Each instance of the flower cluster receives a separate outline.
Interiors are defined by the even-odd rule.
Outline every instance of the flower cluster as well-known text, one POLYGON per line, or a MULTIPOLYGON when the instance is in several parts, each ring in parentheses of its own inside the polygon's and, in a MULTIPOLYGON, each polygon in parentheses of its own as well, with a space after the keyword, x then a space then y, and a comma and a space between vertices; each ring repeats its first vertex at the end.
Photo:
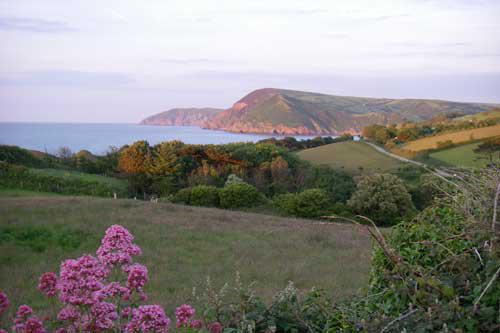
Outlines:
POLYGON ((9 305, 9 301, 6 294, 2 292, 0 292, 0 315, 2 315, 8 307, 9 305))
POLYGON ((39 279, 38 289, 48 297, 52 297, 56 295, 57 276, 53 273, 51 272, 47 272, 41 275, 39 279))
MULTIPOLYGON (((133 262, 132 257, 141 253, 140 248, 133 243, 133 236, 122 226, 114 225, 107 229, 96 256, 84 255, 76 259, 69 259, 61 262, 59 276, 51 272, 44 273, 39 277, 38 290, 48 297, 58 296, 62 306, 53 320, 45 319, 50 322, 47 327, 54 328, 55 333, 82 332, 101 332, 110 330, 130 333, 147 332, 167 333, 171 322, 160 305, 140 305, 147 299, 143 289, 148 280, 148 271, 145 266, 133 262), (118 279, 111 281, 111 277, 118 279)), ((14 324, 12 330, 17 333, 45 333, 42 320, 33 315, 32 309, 26 305, 20 305, 13 320, 14 324)), ((191 330, 201 330, 205 325, 199 320, 194 319, 195 311, 190 305, 183 304, 175 310, 177 328, 185 327, 191 330)), ((0 316, 4 313, 9 305, 9 301, 5 293, 0 292, 0 316)), ((210 333, 222 333, 222 326, 218 323, 213 323, 206 326, 210 333)), ((0 333, 7 332, 0 328, 0 333)))
POLYGON ((29 306, 25 305, 21 305, 18 309, 15 316, 14 321, 14 325, 12 328, 13 331, 17 333, 44 333, 46 332, 43 326, 42 321, 35 316, 32 316, 33 312, 29 306))
POLYGON ((170 324, 170 320, 165 314, 161 306, 157 305, 144 305, 132 310, 132 317, 129 323, 125 327, 125 332, 129 333, 140 332, 153 332, 164 333, 168 332, 168 329, 170 324))
POLYGON ((175 312, 176 320, 176 328, 188 326, 192 317, 194 316, 195 312, 195 311, 190 305, 184 304, 176 308, 175 312))
POLYGON ((101 242, 101 246, 97 249, 97 255, 100 261, 106 266, 123 265, 130 264, 132 261, 132 256, 138 255, 142 252, 139 247, 132 242, 134 238, 127 229, 119 225, 113 225, 106 230, 105 235, 101 242))

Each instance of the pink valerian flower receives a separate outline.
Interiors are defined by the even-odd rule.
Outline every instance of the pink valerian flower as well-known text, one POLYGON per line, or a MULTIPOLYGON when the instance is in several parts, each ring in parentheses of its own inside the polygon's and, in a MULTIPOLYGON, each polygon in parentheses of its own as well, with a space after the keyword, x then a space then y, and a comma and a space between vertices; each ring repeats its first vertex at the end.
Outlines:
POLYGON ((176 308, 175 312, 176 320, 176 326, 177 328, 185 326, 187 326, 190 320, 194 315, 195 311, 190 305, 184 304, 176 308))
POLYGON ((189 323, 189 327, 195 329, 201 329, 203 326, 202 322, 199 320, 195 320, 197 319, 193 320, 189 323))
POLYGON ((5 312, 9 305, 9 300, 7 296, 4 292, 0 292, 0 315, 2 315, 4 311, 5 312))
POLYGON ((130 291, 127 287, 123 287, 117 282, 111 282, 103 287, 103 288, 97 291, 93 294, 94 299, 98 301, 102 301, 109 298, 115 297, 119 297, 123 299, 124 300, 128 300, 130 296, 130 291))
POLYGON ((116 310, 116 306, 111 303, 101 302, 97 302, 92 305, 90 309, 91 319, 92 317, 91 324, 87 326, 87 329, 90 329, 90 331, 96 331, 107 330, 113 328, 115 321, 119 318, 116 310))
POLYGON ((29 306, 25 305, 21 305, 18 309, 15 316, 14 321, 13 331, 17 333, 44 333, 46 332, 43 326, 42 321, 35 316, 32 316, 33 312, 29 306))
POLYGON ((60 310, 57 316, 57 320, 62 321, 69 321, 73 322, 77 320, 81 317, 81 314, 77 308, 73 306, 69 305, 60 310))
POLYGON ((0 328, 0 333, 9 333, 5 330, 0 328))
POLYGON ((125 328, 125 332, 129 333, 142 332, 150 332, 167 333, 169 329, 170 321, 168 317, 165 314, 161 306, 157 305, 144 305, 132 310, 132 318, 129 323, 126 324, 125 328))
POLYGON ((140 264, 132 264, 134 265, 129 265, 124 268, 124 270, 128 275, 126 285, 127 288, 132 291, 141 291, 143 287, 148 280, 148 271, 146 267, 140 264))
POLYGON ((222 325, 218 322, 215 322, 208 324, 208 329, 209 333, 221 333, 222 331, 222 325))
POLYGON ((61 264, 59 280, 57 284, 57 289, 59 292, 59 297, 61 302, 74 305, 89 305, 94 303, 93 293, 102 289, 105 276, 106 277, 107 271, 97 259, 89 255, 85 255, 77 259, 70 259, 66 260, 61 264))
POLYGON ((42 274, 39 279, 38 289, 48 297, 53 297, 56 293, 57 275, 51 272, 47 272, 43 274, 42 274))
POLYGON ((97 251, 97 256, 106 266, 123 265, 130 264, 132 261, 132 256, 138 255, 142 252, 139 247, 132 242, 134 238, 127 229, 119 225, 112 225, 106 230, 105 235, 101 242, 101 244, 97 251))

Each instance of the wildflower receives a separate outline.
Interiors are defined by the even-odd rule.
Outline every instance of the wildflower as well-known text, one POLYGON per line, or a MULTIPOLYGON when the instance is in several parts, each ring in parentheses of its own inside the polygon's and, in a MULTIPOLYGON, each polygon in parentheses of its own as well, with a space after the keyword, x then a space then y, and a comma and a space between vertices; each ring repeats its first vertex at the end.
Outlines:
POLYGON ((98 302, 93 304, 90 310, 91 317, 92 319, 92 323, 91 327, 89 327, 91 331, 95 331, 106 330, 111 329, 114 325, 114 321, 118 320, 118 315, 116 311, 116 306, 111 303, 102 302, 98 302))
POLYGON ((130 293, 129 289, 126 288, 121 286, 120 283, 116 282, 111 282, 103 287, 103 288, 97 291, 93 294, 94 299, 98 301, 102 301, 108 298, 119 296, 123 299, 128 299, 130 293))
POLYGON ((97 259, 89 255, 85 255, 77 259, 72 259, 66 260, 61 264, 60 273, 60 277, 57 286, 61 302, 76 305, 89 305, 94 303, 95 301, 93 294, 103 288, 103 281, 107 273, 107 272, 97 259))
POLYGON ((190 305, 184 304, 176 308, 175 312, 176 320, 176 326, 177 328, 188 325, 190 319, 194 316, 195 312, 195 311, 190 305))
POLYGON ((145 266, 138 264, 134 264, 127 267, 126 271, 128 274, 126 285, 129 290, 134 291, 132 290, 138 291, 142 290, 142 288, 148 279, 147 273, 148 273, 147 269, 145 266))
POLYGON ((0 292, 0 316, 8 308, 9 304, 9 300, 6 294, 2 292, 0 292))
POLYGON ((18 309, 15 316, 14 321, 13 331, 17 333, 46 333, 45 329, 43 328, 43 324, 41 320, 35 316, 31 316, 33 313, 32 309, 26 305, 21 305, 18 309))
POLYGON ((73 306, 70 305, 65 307, 60 310, 56 318, 60 321, 73 321, 73 322, 79 319, 81 315, 77 308, 73 306))
POLYGON ((202 322, 199 320, 195 320, 197 319, 193 320, 189 323, 189 327, 195 329, 201 329, 203 326, 202 322))
POLYGON ((107 266, 131 264, 132 260, 132 256, 138 255, 142 252, 139 247, 132 242, 134 238, 127 229, 119 225, 113 225, 106 230, 105 235, 101 242, 101 246, 98 248, 97 253, 98 258, 107 266))
POLYGON ((28 316, 30 316, 33 312, 32 308, 26 305, 21 305, 16 312, 14 322, 21 322, 26 320, 28 316))
POLYGON ((208 325, 208 329, 209 333, 221 333, 222 331, 222 325, 218 322, 213 322, 208 325))
POLYGON ((38 289, 48 297, 52 297, 56 294, 56 290, 57 278, 55 274, 51 272, 47 272, 43 274, 42 274, 39 279, 38 289))
POLYGON ((132 314, 132 318, 130 322, 125 326, 125 332, 148 332, 167 333, 169 328, 170 322, 169 318, 165 314, 161 306, 157 305, 143 305, 133 310, 132 314))

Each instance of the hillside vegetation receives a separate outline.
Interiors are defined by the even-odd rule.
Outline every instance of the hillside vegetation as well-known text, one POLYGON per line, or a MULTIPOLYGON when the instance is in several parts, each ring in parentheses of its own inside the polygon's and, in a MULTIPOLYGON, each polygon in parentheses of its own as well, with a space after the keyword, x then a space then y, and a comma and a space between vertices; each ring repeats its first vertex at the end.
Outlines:
POLYGON ((379 124, 383 125, 398 123, 405 121, 418 121, 432 118, 438 115, 453 113, 471 114, 489 110, 494 106, 486 104, 453 102, 437 100, 403 99, 384 99, 330 95, 317 93, 270 88, 254 90, 227 109, 219 112, 203 112, 179 109, 147 118, 143 123, 186 125, 193 125, 193 120, 204 128, 225 130, 235 132, 258 133, 300 134, 304 135, 325 134, 340 134, 344 132, 359 133, 363 127, 372 124, 379 124))
POLYGON ((285 287, 289 280, 293 280, 299 289, 304 290, 314 286, 327 289, 334 298, 344 298, 353 294, 367 282, 371 248, 370 240, 351 225, 333 224, 319 224, 309 220, 290 219, 254 214, 160 203, 156 204, 131 200, 119 200, 73 197, 0 198, 0 289, 7 293, 13 303, 11 308, 27 303, 44 312, 43 297, 36 288, 38 276, 45 271, 57 271, 62 259, 76 257, 83 253, 92 253, 99 244, 102 234, 111 224, 120 224, 129 229, 136 237, 136 243, 143 249, 143 255, 140 259, 150 270, 147 292, 150 302, 161 304, 170 310, 190 299, 193 287, 201 287, 209 275, 215 287, 225 283, 234 280, 235 272, 239 271, 244 282, 256 281, 256 288, 268 301, 276 291, 285 287))
POLYGON ((298 153, 299 157, 314 164, 321 165, 327 165, 333 168, 342 169, 352 173, 361 173, 384 172, 394 170, 403 164, 395 159, 385 155, 379 152, 362 142, 356 142, 350 141, 348 142, 335 143, 315 148, 304 150, 298 153))

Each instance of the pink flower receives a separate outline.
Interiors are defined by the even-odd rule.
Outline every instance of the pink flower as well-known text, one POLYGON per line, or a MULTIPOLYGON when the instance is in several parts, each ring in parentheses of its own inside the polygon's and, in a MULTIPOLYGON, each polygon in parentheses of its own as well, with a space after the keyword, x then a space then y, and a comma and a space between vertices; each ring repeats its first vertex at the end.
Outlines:
POLYGON ((213 322, 208 325, 208 329, 209 333, 221 333, 222 331, 222 325, 218 322, 213 322))
POLYGON ((51 272, 47 272, 43 274, 42 274, 39 279, 38 289, 47 296, 50 297, 54 296, 56 294, 56 290, 57 278, 55 274, 51 272))
POLYGON ((116 311, 116 307, 113 303, 99 302, 93 304, 90 310, 92 320, 92 324, 88 327, 91 331, 95 331, 106 330, 113 328, 114 322, 118 319, 118 315, 116 311))
POLYGON ((136 332, 150 332, 167 333, 169 328, 170 322, 169 318, 165 314, 161 306, 157 305, 143 305, 133 310, 132 317, 131 321, 125 326, 125 332, 129 333, 136 332))
POLYGON ((97 249, 97 255, 103 264, 107 266, 131 264, 132 260, 132 256, 138 255, 142 252, 139 247, 132 242, 134 238, 127 229, 119 225, 113 225, 106 230, 105 235, 101 242, 101 246, 97 249))
POLYGON ((0 292, 0 314, 1 316, 3 312, 5 312, 9 305, 9 300, 6 294, 2 292, 0 292))
POLYGON ((0 333, 8 333, 6 330, 2 329, 0 329, 0 333))
POLYGON ((102 289, 103 287, 104 278, 106 277, 107 271, 97 259, 89 255, 85 255, 77 259, 70 259, 66 260, 61 264, 60 273, 60 277, 57 286, 61 302, 74 305, 89 305, 94 303, 93 293, 102 289))
POLYGON ((195 311, 190 305, 184 304, 176 308, 175 312, 176 320, 176 327, 178 328, 183 326, 187 326, 187 323, 188 325, 190 319, 194 316, 195 312, 195 311))
POLYGON ((148 276, 147 275, 148 271, 146 267, 140 264, 135 264, 128 266, 125 270, 128 274, 126 285, 129 290, 134 291, 140 291, 144 285, 148 280, 148 276))
POLYGON ((118 296, 122 298, 123 299, 128 299, 130 294, 130 290, 126 288, 121 286, 120 283, 116 282, 112 282, 110 283, 94 293, 93 296, 96 300, 101 301, 105 300, 105 299, 118 296))
POLYGON ((195 329, 201 329, 203 326, 202 322, 199 320, 193 320, 189 323, 189 327, 195 329))
POLYGON ((25 305, 21 305, 18 309, 15 316, 14 321, 13 331, 17 333, 45 333, 45 329, 43 327, 42 321, 35 316, 31 316, 33 312, 29 306, 25 305))
POLYGON ((60 310, 57 316, 57 320, 62 321, 69 321, 73 322, 77 320, 81 317, 81 315, 77 308, 73 306, 70 305, 65 307, 60 310))

